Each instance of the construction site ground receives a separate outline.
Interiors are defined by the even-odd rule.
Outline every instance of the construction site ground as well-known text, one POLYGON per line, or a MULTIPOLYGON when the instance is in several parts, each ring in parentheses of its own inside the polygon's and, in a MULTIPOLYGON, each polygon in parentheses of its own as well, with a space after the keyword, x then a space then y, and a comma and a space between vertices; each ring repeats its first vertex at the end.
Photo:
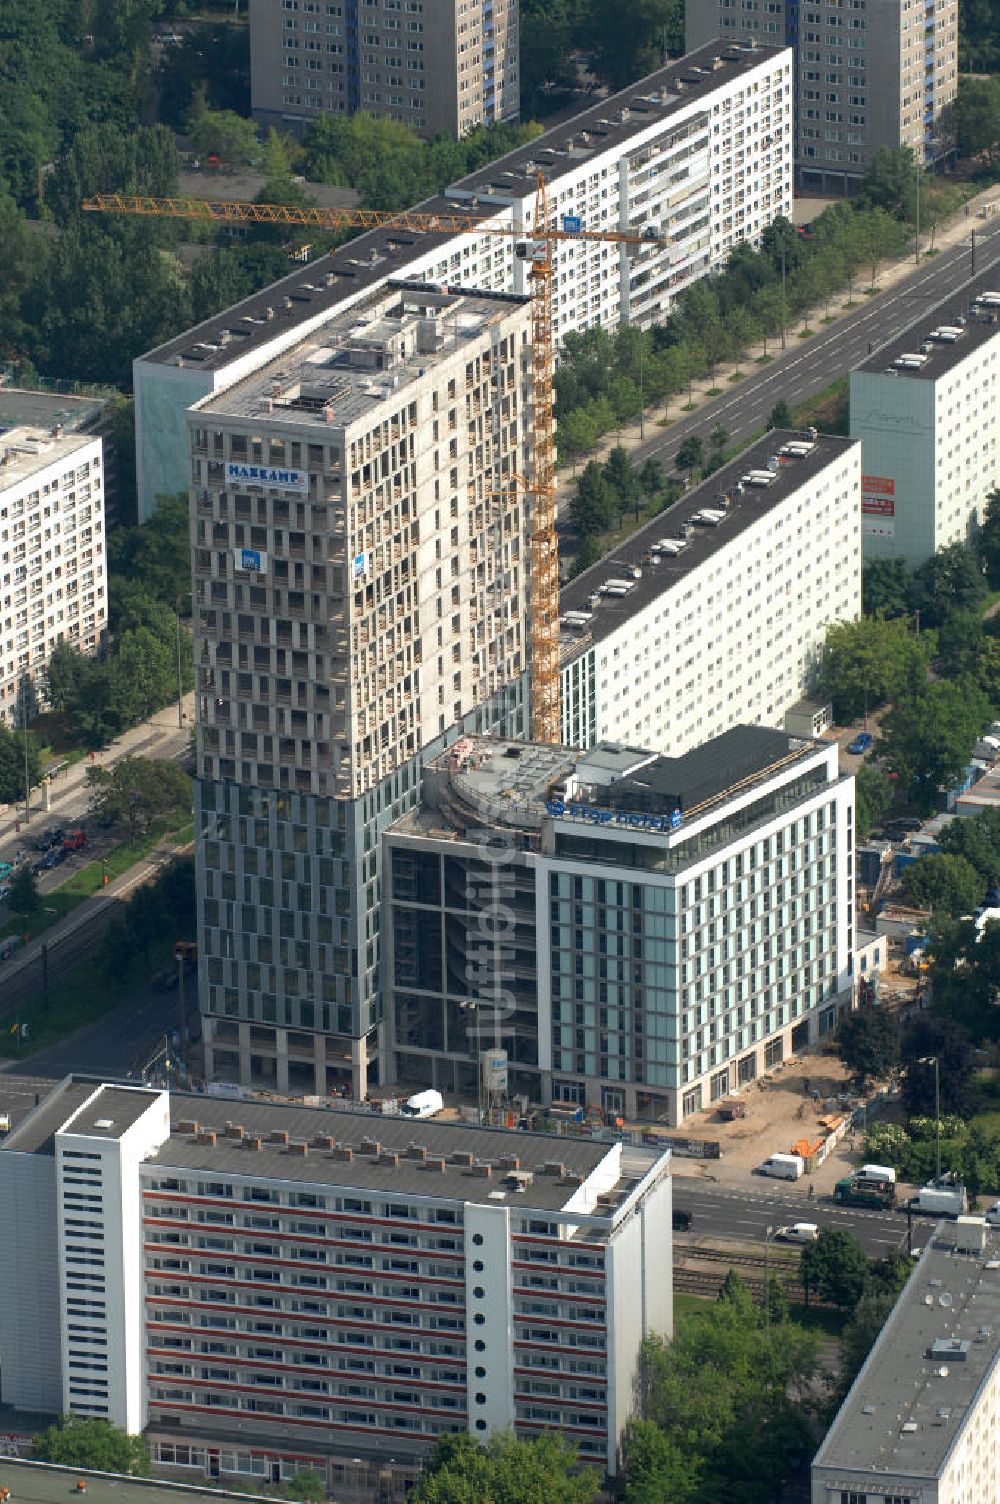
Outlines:
POLYGON ((846 1069, 833 1053, 815 1052, 788 1061, 770 1075, 741 1089, 741 1100, 746 1103, 746 1116, 731 1122, 722 1121, 715 1106, 685 1120, 683 1134, 692 1139, 717 1140, 722 1147, 719 1160, 701 1160, 675 1154, 671 1170, 676 1177, 690 1177, 728 1189, 759 1189, 763 1186, 808 1198, 810 1184, 816 1195, 832 1195, 835 1182, 862 1158, 862 1133, 847 1133, 820 1168, 796 1182, 756 1179, 752 1170, 773 1153, 787 1153, 800 1138, 814 1141, 822 1136, 821 1118, 850 1113, 857 1102, 846 1069))

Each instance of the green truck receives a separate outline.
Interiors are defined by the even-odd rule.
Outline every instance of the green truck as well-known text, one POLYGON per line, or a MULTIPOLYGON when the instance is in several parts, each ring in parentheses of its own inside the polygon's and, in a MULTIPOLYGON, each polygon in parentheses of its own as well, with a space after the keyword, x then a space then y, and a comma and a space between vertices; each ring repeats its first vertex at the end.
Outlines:
POLYGON ((845 1178, 836 1183, 834 1191, 835 1200, 839 1203, 854 1206, 869 1206, 881 1209, 887 1209, 893 1205, 895 1198, 895 1186, 890 1182, 867 1179, 845 1178))

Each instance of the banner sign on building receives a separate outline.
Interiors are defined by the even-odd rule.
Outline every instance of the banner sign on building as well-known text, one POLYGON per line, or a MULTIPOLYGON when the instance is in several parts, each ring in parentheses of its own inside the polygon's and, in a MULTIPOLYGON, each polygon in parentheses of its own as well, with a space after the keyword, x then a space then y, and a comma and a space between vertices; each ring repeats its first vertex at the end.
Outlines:
POLYGON ((609 809, 578 803, 566 803, 560 800, 551 800, 546 803, 546 812, 553 817, 580 820, 599 825, 611 825, 646 831, 667 832, 680 828, 683 818, 681 809, 677 807, 668 814, 660 815, 642 812, 609 809))
POLYGON ((353 578, 355 581, 363 578, 366 572, 366 554, 362 552, 353 557, 353 578))
POLYGON ((235 566, 238 571, 251 573, 266 574, 268 570, 268 556, 266 552, 248 548, 237 548, 235 552, 235 566))
POLYGON ((306 492, 308 488, 308 473, 300 470, 232 462, 226 464, 226 485, 236 485, 240 484, 306 492))
POLYGON ((894 494, 896 485, 892 478, 879 476, 862 476, 862 512, 868 515, 884 517, 893 517, 895 512, 894 494))

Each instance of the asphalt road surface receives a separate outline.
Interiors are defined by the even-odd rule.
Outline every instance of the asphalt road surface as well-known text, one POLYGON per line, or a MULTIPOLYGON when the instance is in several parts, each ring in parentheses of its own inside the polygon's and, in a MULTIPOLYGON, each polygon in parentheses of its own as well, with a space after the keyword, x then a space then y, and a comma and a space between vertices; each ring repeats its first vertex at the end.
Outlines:
MULTIPOLYGON (((179 1007, 177 990, 162 990, 147 982, 137 987, 127 1000, 100 1019, 24 1061, 11 1060, 0 1066, 0 1112, 8 1112, 15 1126, 35 1105, 36 1093, 44 1096, 54 1083, 73 1071, 109 1079, 141 1078, 143 1067, 160 1048, 165 1035, 177 1029, 179 1007)), ((187 1001, 189 1013, 196 1008, 194 981, 189 975, 187 1001)))
MULTIPOLYGON (((963 243, 941 251, 890 290, 870 298, 860 295, 857 308, 841 317, 823 333, 801 342, 791 330, 785 352, 776 349, 774 360, 735 389, 705 403, 664 430, 650 424, 652 435, 630 451, 637 464, 654 455, 672 472, 678 447, 691 433, 704 436, 721 423, 728 431, 731 443, 745 443, 764 429, 773 407, 783 398, 793 407, 815 395, 866 359, 870 350, 888 342, 922 314, 928 316, 941 303, 951 299, 958 313, 961 290, 971 279, 971 254, 969 244, 963 243)), ((1000 220, 969 220, 969 231, 976 230, 976 276, 1000 262, 1000 220)))
MULTIPOLYGON (((764 1245, 767 1229, 799 1221, 814 1221, 819 1227, 836 1226, 855 1234, 870 1256, 882 1256, 892 1250, 906 1248, 907 1219, 904 1213, 841 1207, 825 1196, 809 1201, 800 1193, 783 1195, 780 1186, 773 1191, 760 1181, 745 1192, 738 1192, 707 1189, 685 1177, 675 1177, 673 1183, 674 1206, 692 1214, 691 1233, 680 1235, 679 1241, 685 1242, 710 1237, 764 1245)), ((933 1222, 919 1217, 914 1219, 913 1245, 922 1246, 933 1222)))

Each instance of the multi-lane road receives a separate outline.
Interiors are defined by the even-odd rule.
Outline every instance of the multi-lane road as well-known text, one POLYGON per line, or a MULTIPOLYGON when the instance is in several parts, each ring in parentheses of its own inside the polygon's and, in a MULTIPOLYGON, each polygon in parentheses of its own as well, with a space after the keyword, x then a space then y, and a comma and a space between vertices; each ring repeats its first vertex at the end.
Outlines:
MULTIPOLYGON (((692 1214, 690 1233, 678 1235, 678 1243, 695 1243, 700 1239, 726 1239, 738 1243, 758 1243, 763 1247, 767 1239, 767 1229, 805 1220, 815 1222, 819 1227, 836 1226, 855 1234, 870 1256, 882 1256, 894 1249, 906 1250, 907 1220, 905 1213, 842 1207, 823 1197, 810 1200, 801 1194, 766 1188, 766 1182, 755 1182, 754 1187, 739 1191, 708 1188, 686 1176, 673 1177, 673 1205, 692 1214)), ((913 1229, 913 1245, 920 1246, 925 1240, 925 1219, 915 1218, 913 1229)))
POLYGON ((720 423, 728 431, 731 443, 745 444, 765 428, 772 409, 782 399, 795 406, 816 395, 867 358, 869 352, 888 342, 922 314, 928 315, 928 326, 935 321, 930 315, 941 303, 952 303, 954 313, 961 312, 962 290, 972 278, 971 232, 976 230, 976 276, 1000 262, 1000 218, 970 219, 963 241, 940 251, 884 293, 858 299, 858 307, 838 318, 826 331, 802 342, 794 331, 788 333, 786 351, 776 351, 773 361, 745 382, 698 407, 697 411, 671 423, 669 429, 654 428, 652 434, 630 451, 637 464, 652 456, 660 460, 668 471, 673 469, 678 446, 692 433, 705 437, 720 423))

